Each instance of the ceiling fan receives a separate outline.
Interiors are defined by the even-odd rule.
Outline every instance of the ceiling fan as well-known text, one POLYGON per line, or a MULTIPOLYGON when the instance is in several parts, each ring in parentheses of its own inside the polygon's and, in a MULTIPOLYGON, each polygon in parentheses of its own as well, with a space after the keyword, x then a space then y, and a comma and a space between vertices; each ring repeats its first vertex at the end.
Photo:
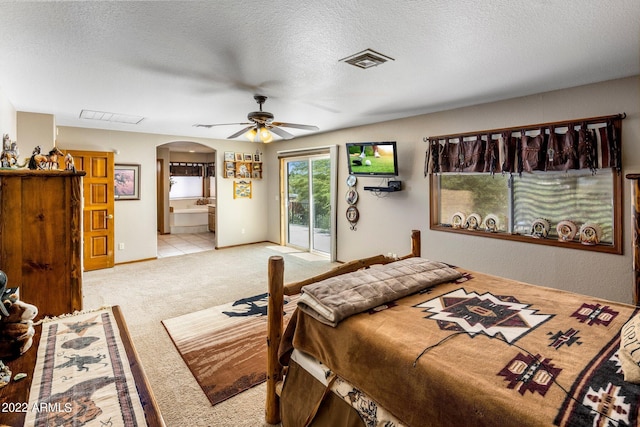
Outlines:
POLYGON ((267 143, 273 140, 272 132, 284 139, 291 139, 295 136, 281 128, 284 127, 307 130, 319 130, 318 126, 273 121, 274 116, 271 112, 263 111, 262 107, 268 97, 261 95, 254 95, 254 98, 260 107, 259 111, 250 112, 247 116, 248 122, 236 123, 214 124, 194 124, 194 126, 210 128, 215 126, 238 125, 249 125, 226 138, 231 139, 244 134, 249 140, 254 141, 257 134, 260 141, 267 143))

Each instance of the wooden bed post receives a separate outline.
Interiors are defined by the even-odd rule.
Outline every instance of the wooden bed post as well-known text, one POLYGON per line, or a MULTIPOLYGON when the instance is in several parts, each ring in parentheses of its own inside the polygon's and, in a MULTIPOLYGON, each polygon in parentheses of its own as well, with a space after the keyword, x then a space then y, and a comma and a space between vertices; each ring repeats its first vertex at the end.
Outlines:
POLYGON ((414 257, 420 257, 421 255, 421 238, 420 231, 418 230, 412 230, 411 233, 411 255, 414 257))
POLYGON ((282 367, 279 362, 278 357, 278 350, 283 330, 283 321, 284 295, 283 291, 284 283, 284 261, 282 256, 270 256, 268 266, 268 290, 269 294, 267 312, 268 316, 267 335, 267 375, 266 386, 265 419, 268 424, 277 424, 281 421, 280 416, 279 397, 277 396, 276 389, 278 382, 282 380, 282 367))
POLYGON ((632 200, 631 200, 633 212, 632 222, 633 228, 632 244, 633 250, 633 261, 634 277, 633 296, 634 304, 639 306, 640 300, 640 174, 629 174, 625 177, 631 181, 632 191, 632 200))

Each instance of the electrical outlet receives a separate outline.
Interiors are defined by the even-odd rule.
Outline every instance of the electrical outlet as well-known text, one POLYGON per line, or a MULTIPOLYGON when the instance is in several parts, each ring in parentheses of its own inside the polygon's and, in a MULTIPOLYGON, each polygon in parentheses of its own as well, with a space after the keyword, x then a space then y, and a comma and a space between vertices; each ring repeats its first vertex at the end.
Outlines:
POLYGON ((241 234, 245 234, 245 230, 243 227, 241 230, 241 234))
POLYGON ((125 248, 125 244, 123 243, 119 243, 118 245, 118 249, 120 250, 124 250, 125 248))

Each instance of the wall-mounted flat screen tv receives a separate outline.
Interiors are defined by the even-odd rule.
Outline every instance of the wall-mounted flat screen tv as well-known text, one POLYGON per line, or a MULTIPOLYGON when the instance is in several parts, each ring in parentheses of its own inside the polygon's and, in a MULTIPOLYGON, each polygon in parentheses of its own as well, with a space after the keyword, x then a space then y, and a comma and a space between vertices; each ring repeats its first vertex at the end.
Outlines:
POLYGON ((396 141, 386 141, 384 142, 361 142, 347 143, 346 147, 348 159, 349 173, 353 175, 364 176, 386 176, 390 177, 398 175, 398 169, 396 141))

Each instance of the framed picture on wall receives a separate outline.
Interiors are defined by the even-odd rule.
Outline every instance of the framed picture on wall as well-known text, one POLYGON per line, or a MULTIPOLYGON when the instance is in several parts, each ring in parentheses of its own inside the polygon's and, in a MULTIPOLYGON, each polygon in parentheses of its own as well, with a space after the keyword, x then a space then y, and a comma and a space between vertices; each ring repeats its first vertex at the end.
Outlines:
POLYGON ((242 162, 243 160, 243 153, 235 153, 235 161, 238 162, 242 162))
POLYGON ((115 200, 140 200, 140 164, 115 164, 114 177, 114 188, 115 200))
POLYGON ((242 181, 234 181, 234 187, 233 185, 234 190, 233 199, 241 198, 252 198, 252 185, 251 181, 240 180, 242 181))
POLYGON ((224 160, 225 162, 229 161, 233 162, 234 160, 234 152, 224 152, 224 160))

